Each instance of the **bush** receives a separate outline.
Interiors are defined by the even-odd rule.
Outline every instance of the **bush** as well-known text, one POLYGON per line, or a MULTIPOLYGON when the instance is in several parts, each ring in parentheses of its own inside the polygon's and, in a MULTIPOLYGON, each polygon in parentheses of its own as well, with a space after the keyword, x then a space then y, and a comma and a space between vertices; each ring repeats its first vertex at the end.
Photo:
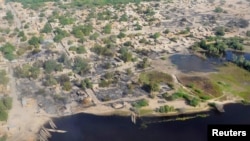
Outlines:
POLYGON ((189 103, 190 105, 195 107, 199 105, 200 101, 199 99, 195 98, 194 98, 190 100, 189 103))
POLYGON ((216 7, 214 10, 214 12, 218 13, 222 13, 224 10, 220 7, 216 7))
POLYGON ((250 37, 250 31, 249 29, 246 33, 246 36, 250 37))
POLYGON ((148 101, 145 99, 141 99, 143 100, 140 100, 136 102, 132 103, 132 106, 138 108, 139 108, 143 107, 148 106, 148 101))
POLYGON ((215 35, 220 36, 224 36, 225 34, 225 28, 223 27, 219 27, 215 28, 215 35))
POLYGON ((10 61, 15 59, 15 55, 14 54, 15 48, 12 44, 8 43, 4 44, 0 49, 1 53, 2 52, 4 56, 4 57, 10 61))
POLYGON ((163 105, 165 106, 161 106, 155 110, 157 111, 155 112, 166 113, 175 111, 175 108, 173 106, 163 105))
POLYGON ((71 82, 67 81, 68 82, 64 82, 62 86, 63 88, 63 90, 68 91, 70 91, 72 87, 71 84, 71 82))
POLYGON ((0 70, 0 85, 2 85, 6 86, 8 84, 9 80, 9 77, 8 79, 7 74, 5 70, 0 70))

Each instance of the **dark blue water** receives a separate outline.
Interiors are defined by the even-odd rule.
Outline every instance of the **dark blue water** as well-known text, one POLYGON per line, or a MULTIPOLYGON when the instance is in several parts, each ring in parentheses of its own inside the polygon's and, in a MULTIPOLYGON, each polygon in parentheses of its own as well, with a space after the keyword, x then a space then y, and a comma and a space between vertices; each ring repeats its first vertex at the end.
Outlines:
POLYGON ((224 55, 219 57, 217 56, 213 56, 209 55, 208 54, 206 59, 201 58, 195 55, 186 55, 180 54, 172 55, 170 58, 171 62, 177 66, 177 70, 178 69, 185 73, 188 72, 210 72, 217 71, 216 67, 217 67, 225 62, 229 61, 233 61, 233 55, 239 56, 243 55, 246 60, 250 60, 250 53, 238 52, 227 50, 224 55))
POLYGON ((243 55, 246 60, 250 60, 250 53, 239 52, 231 51, 226 51, 225 56, 225 58, 229 61, 233 61, 233 55, 240 56, 242 55, 242 57, 243 55))
POLYGON ((170 57, 171 62, 176 65, 177 69, 182 71, 183 72, 190 72, 194 71, 195 72, 209 72, 216 71, 216 64, 220 64, 220 61, 217 59, 219 58, 211 57, 207 59, 203 59, 195 55, 187 55, 177 54, 170 57))
POLYGON ((139 124, 134 125, 131 121, 130 117, 108 116, 97 116, 86 114, 79 114, 62 118, 54 119, 55 123, 60 130, 65 130, 69 132, 65 133, 53 133, 49 141, 187 141, 206 141, 207 135, 207 124, 250 124, 250 106, 246 106, 239 104, 233 104, 224 106, 226 113, 220 113, 213 111, 208 112, 209 116, 205 118, 196 118, 184 121, 159 122, 150 124, 147 125, 147 128, 142 128, 140 123, 145 122, 160 121, 172 118, 174 117, 160 117, 142 118, 139 124))

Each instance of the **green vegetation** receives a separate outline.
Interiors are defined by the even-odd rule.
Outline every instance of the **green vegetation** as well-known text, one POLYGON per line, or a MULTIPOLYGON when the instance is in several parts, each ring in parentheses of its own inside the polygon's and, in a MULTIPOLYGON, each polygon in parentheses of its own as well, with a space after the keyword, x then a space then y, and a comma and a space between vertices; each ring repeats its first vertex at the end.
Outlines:
POLYGON ((120 17, 119 21, 122 21, 127 22, 128 20, 128 16, 125 14, 124 14, 120 17))
POLYGON ((57 84, 58 83, 56 79, 51 75, 46 75, 45 78, 45 80, 43 84, 45 85, 43 86, 52 86, 57 84))
POLYGON ((84 91, 86 88, 91 88, 89 89, 93 88, 93 83, 87 78, 81 81, 81 87, 84 91))
POLYGON ((112 12, 108 10, 104 10, 106 11, 103 11, 99 13, 97 13, 97 19, 100 20, 109 20, 113 17, 110 16, 112 16, 112 12))
POLYGON ((235 55, 233 55, 233 62, 240 67, 241 67, 249 71, 250 73, 250 61, 246 59, 244 59, 246 58, 242 55, 238 57, 235 55))
POLYGON ((3 135, 5 136, 0 137, 0 141, 6 141, 7 139, 7 135, 3 135))
POLYGON ((78 7, 87 6, 101 6, 109 4, 115 5, 118 4, 126 4, 131 2, 136 3, 138 3, 144 0, 100 0, 96 1, 86 0, 74 0, 72 4, 73 5, 78 7))
POLYGON ((159 38, 161 34, 158 32, 155 33, 150 37, 154 39, 158 39, 159 38))
POLYGON ((176 111, 174 107, 173 106, 163 105, 165 106, 161 106, 155 110, 157 111, 155 112, 165 113, 172 112, 176 111))
POLYGON ((5 70, 0 70, 0 85, 2 85, 6 86, 8 84, 9 80, 9 79, 5 70))
POLYGON ((40 73, 40 68, 36 66, 33 64, 32 66, 28 64, 25 64, 21 66, 17 66, 14 71, 16 77, 19 78, 30 78, 37 79, 40 73))
POLYGON ((1 98, 0 99, 0 121, 7 121, 8 117, 8 109, 9 111, 12 107, 12 98, 8 97, 10 96, 5 96, 1 98))
POLYGON ((107 56, 111 57, 114 56, 114 53, 112 49, 110 48, 100 46, 102 45, 96 44, 95 43, 94 47, 91 48, 91 51, 96 53, 98 55, 107 56))
POLYGON ((4 44, 0 49, 0 50, 3 54, 4 57, 10 61, 14 60, 15 58, 15 53, 14 55, 15 48, 12 44, 8 43, 4 44))
POLYGON ((67 82, 69 81, 65 82, 62 84, 62 89, 66 91, 70 91, 72 88, 71 82, 67 82))
POLYGON ((90 34, 93 30, 93 26, 90 24, 86 24, 88 25, 84 25, 74 26, 72 30, 72 33, 75 37, 80 39, 84 37, 82 36, 89 36, 90 34))
POLYGON ((86 51, 85 47, 81 46, 78 47, 72 46, 69 48, 69 51, 74 51, 78 54, 82 54, 86 53, 86 51))
POLYGON ((61 64, 57 63, 57 61, 53 60, 48 60, 44 62, 44 66, 43 67, 46 73, 48 73, 48 74, 53 72, 54 71, 62 71, 62 69, 63 69, 61 64))
POLYGON ((143 60, 142 61, 138 63, 137 67, 143 69, 144 69, 150 66, 150 61, 149 63, 148 58, 143 58, 143 60))
POLYGON ((133 60, 132 59, 133 57, 131 52, 127 50, 129 49, 125 47, 124 47, 122 48, 121 48, 119 52, 120 52, 121 56, 120 54, 120 58, 125 62, 129 62, 133 60))
POLYGON ((103 27, 103 31, 102 32, 106 34, 110 34, 112 29, 112 28, 111 24, 107 24, 107 25, 103 27))
POLYGON ((164 34, 168 34, 170 32, 169 29, 165 29, 163 32, 164 34))
POLYGON ((171 101, 172 100, 175 100, 181 98, 185 99, 188 103, 190 105, 195 107, 199 105, 200 101, 201 100, 195 97, 191 96, 184 91, 182 90, 180 90, 176 92, 170 96, 171 101))
POLYGON ((214 10, 214 12, 218 13, 222 13, 224 10, 220 7, 216 7, 214 10))
POLYGON ((186 29, 179 32, 178 34, 188 34, 190 32, 190 28, 188 26, 186 29))
POLYGON ((218 85, 219 84, 213 83, 210 79, 206 77, 196 76, 183 76, 178 78, 180 79, 180 80, 182 84, 183 84, 192 90, 192 93, 198 96, 200 99, 207 100, 214 97, 218 97, 222 95, 222 91, 218 85))
POLYGON ((207 37, 207 38, 200 41, 201 42, 195 43, 191 48, 194 50, 198 50, 196 49, 201 48, 205 50, 209 53, 213 55, 219 55, 224 54, 227 48, 231 48, 237 50, 243 50, 243 43, 244 39, 239 37, 221 38, 223 37, 207 37))
POLYGON ((83 76, 85 74, 89 71, 90 67, 87 60, 84 59, 80 57, 76 57, 74 60, 73 69, 74 72, 78 74, 83 76))
POLYGON ((43 28, 40 32, 43 33, 51 33, 52 32, 52 28, 49 23, 46 23, 43 28))
POLYGON ((62 63, 66 68, 71 68, 71 61, 65 53, 61 54, 62 55, 58 58, 58 62, 62 63))
POLYGON ((97 40, 97 39, 100 35, 96 32, 91 35, 89 37, 90 40, 97 40))
POLYGON ((148 106, 148 101, 146 99, 142 99, 142 100, 137 101, 133 103, 132 104, 133 107, 138 108, 139 108, 143 107, 148 106))
POLYGON ((214 74, 211 74, 210 77, 213 82, 214 83, 218 83, 223 91, 234 95, 239 96, 246 100, 246 101, 250 101, 250 94, 249 96, 250 89, 249 85, 245 85, 250 83, 250 72, 247 71, 231 63, 227 63, 227 64, 219 68, 219 69, 218 73, 214 74))
POLYGON ((60 16, 59 19, 60 24, 63 25, 69 25, 74 23, 74 19, 72 18, 71 18, 64 16, 60 16))
POLYGON ((59 28, 56 28, 54 32, 55 32, 56 35, 55 36, 53 40, 58 43, 59 42, 64 38, 70 35, 68 34, 70 33, 66 33, 68 32, 59 28))
POLYGON ((11 11, 8 10, 6 13, 6 14, 7 15, 2 18, 8 21, 8 23, 12 23, 14 19, 14 16, 11 11))
POLYGON ((250 37, 250 31, 249 29, 246 33, 246 36, 249 37, 250 37))
POLYGON ((140 74, 138 82, 142 85, 142 88, 148 92, 150 92, 159 91, 160 87, 160 83, 164 83, 170 85, 168 86, 173 87, 173 82, 172 77, 168 74, 161 72, 155 71, 151 71, 149 72, 145 72, 140 74))
POLYGON ((225 34, 225 28, 221 26, 220 27, 216 27, 215 30, 215 35, 220 36, 224 36, 225 34))
POLYGON ((35 47, 36 48, 38 48, 42 40, 43 40, 42 37, 40 37, 32 36, 31 39, 28 40, 29 45, 31 45, 35 47))
POLYGON ((117 36, 118 38, 122 38, 126 37, 126 34, 124 32, 120 32, 117 36))

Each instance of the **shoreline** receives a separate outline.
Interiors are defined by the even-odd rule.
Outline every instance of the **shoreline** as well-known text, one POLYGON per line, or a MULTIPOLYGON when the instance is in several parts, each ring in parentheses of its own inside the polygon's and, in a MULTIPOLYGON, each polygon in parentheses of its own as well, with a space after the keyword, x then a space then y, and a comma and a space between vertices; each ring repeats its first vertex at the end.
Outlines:
MULTIPOLYGON (((195 108, 185 109, 185 112, 177 112, 179 111, 164 113, 158 113, 154 111, 144 114, 138 116, 140 117, 156 117, 173 116, 183 115, 199 113, 203 112, 207 112, 213 109, 215 109, 207 104, 210 103, 214 103, 213 102, 208 102, 208 103, 201 103, 207 105, 203 105, 203 107, 199 107, 195 108)), ((65 115, 68 116, 84 113, 87 114, 90 114, 98 116, 110 116, 114 115, 119 116, 130 116, 133 112, 128 109, 123 110, 115 109, 111 107, 110 106, 110 111, 104 112, 95 112, 91 111, 91 112, 85 110, 81 110, 77 111, 70 115, 65 115)), ((227 100, 222 102, 214 101, 215 104, 216 103, 221 105, 224 107, 225 105, 232 104, 244 104, 237 100, 227 100)), ((58 118, 60 118, 60 116, 55 117, 58 118)), ((98 109, 98 107, 94 107, 97 109, 98 109)))

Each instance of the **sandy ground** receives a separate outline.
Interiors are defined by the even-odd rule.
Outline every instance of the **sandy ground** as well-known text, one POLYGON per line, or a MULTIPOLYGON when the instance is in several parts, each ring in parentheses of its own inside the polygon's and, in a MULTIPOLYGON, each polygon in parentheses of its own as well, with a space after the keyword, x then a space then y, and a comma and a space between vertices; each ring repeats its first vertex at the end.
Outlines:
MULTIPOLYGON (((13 107, 9 112, 9 117, 6 124, 2 127, 2 131, 8 134, 8 141, 35 141, 36 139, 36 134, 39 130, 42 125, 47 121, 48 121, 50 116, 45 113, 46 112, 41 111, 38 113, 36 102, 32 100, 28 101, 27 102, 27 106, 23 107, 20 101, 18 101, 18 93, 15 86, 16 85, 15 80, 15 78, 10 75, 10 83, 9 83, 11 91, 10 95, 13 99, 13 103, 12 107, 13 107)), ((10 74, 13 74, 13 70, 9 68, 10 74)))

